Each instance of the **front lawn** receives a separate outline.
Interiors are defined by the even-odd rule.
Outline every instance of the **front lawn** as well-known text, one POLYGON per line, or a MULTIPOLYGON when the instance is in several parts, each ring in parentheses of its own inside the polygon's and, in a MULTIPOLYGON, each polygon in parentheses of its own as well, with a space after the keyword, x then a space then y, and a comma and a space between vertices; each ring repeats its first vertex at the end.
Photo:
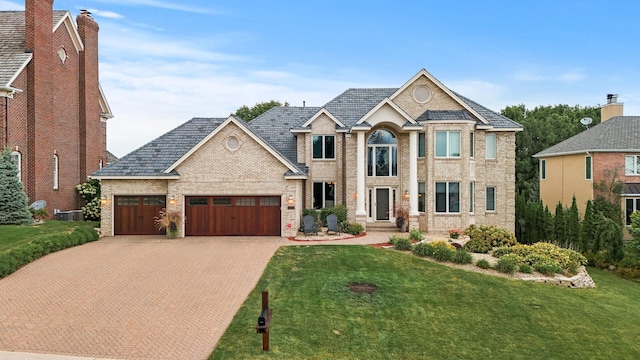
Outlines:
POLYGON ((29 225, 0 225, 0 254, 20 245, 28 243, 37 238, 44 236, 49 236, 56 233, 70 233, 80 227, 94 228, 99 226, 99 222, 87 222, 65 221, 48 220, 41 224, 29 225))
POLYGON ((251 357, 299 359, 553 359, 640 358, 640 344, 637 340, 640 330, 640 285, 594 269, 588 269, 598 287, 594 289, 572 289, 489 276, 448 267, 402 253, 364 246, 281 247, 275 254, 258 284, 239 311, 211 355, 210 359, 245 359, 251 357), (261 307, 261 290, 269 290, 273 315, 270 334, 271 351, 261 351, 261 337, 254 329, 261 307), (377 290, 371 294, 351 292, 348 286, 353 283, 376 284, 377 290))

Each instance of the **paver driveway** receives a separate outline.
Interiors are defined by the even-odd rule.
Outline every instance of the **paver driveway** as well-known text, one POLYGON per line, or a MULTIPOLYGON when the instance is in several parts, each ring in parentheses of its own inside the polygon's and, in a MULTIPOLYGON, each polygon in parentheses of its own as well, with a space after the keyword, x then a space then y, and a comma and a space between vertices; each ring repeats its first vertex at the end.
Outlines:
POLYGON ((243 238, 192 238, 171 240, 149 237, 117 237, 105 239, 51 254, 32 263, 6 278, 0 280, 0 350, 123 359, 206 359, 238 309, 257 282, 270 258, 283 240, 277 237, 243 238))

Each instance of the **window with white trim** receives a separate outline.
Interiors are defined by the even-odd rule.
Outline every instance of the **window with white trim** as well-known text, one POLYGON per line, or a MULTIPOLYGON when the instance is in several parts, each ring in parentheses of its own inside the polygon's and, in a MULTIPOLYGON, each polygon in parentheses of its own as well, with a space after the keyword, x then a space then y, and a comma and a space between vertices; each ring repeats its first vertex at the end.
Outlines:
POLYGON ((18 180, 21 180, 21 153, 16 151, 12 151, 14 152, 11 152, 11 157, 15 164, 17 168, 17 176, 18 180))
POLYGON ((435 213, 460 213, 460 191, 459 193, 460 186, 460 182, 435 182, 435 213))
POLYGON ((541 180, 545 180, 546 178, 546 160, 542 159, 540 161, 540 178, 541 180))
POLYGON ((640 198, 626 198, 625 201, 625 211, 626 225, 630 226, 631 224, 631 214, 636 211, 640 209, 640 198))
POLYGON ((496 134, 494 134, 488 133, 490 134, 486 134, 486 158, 489 159, 495 159, 496 157, 496 134))
POLYGON ((335 135, 313 135, 313 159, 335 159, 335 135))
POLYGON ((486 210, 489 211, 495 211, 496 209, 496 188, 493 186, 488 186, 490 187, 486 187, 486 210))
POLYGON ((321 209, 327 207, 335 207, 335 182, 314 182, 312 190, 313 208, 316 209, 321 209))
POLYGON ((591 180, 592 178, 592 158, 590 155, 586 155, 588 156, 585 156, 585 179, 587 180, 591 180))
POLYGON ((640 175, 640 155, 626 155, 625 158, 625 174, 628 175, 640 175))
POLYGON ((435 131, 435 156, 441 158, 460 158, 460 131, 435 131))
POLYGON ((54 154, 54 158, 53 181, 53 189, 55 190, 59 189, 59 158, 57 154, 54 154))
POLYGON ((398 176, 397 152, 398 152, 397 146, 398 142, 396 136, 388 130, 378 129, 371 134, 367 142, 367 176, 398 176))

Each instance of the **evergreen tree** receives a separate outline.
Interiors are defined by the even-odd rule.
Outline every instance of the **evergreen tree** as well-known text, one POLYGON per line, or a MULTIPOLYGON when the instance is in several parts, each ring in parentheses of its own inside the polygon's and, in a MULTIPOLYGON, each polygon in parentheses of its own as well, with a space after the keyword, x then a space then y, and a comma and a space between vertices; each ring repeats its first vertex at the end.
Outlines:
POLYGON ((571 207, 565 210, 566 218, 566 242, 564 243, 565 247, 573 247, 575 248, 579 247, 581 235, 581 228, 579 212, 577 206, 576 196, 573 196, 572 203, 571 207))
POLYGON ((620 260, 624 257, 624 247, 622 226, 618 224, 613 220, 607 217, 602 213, 597 213, 595 216, 596 229, 594 241, 593 252, 596 253, 602 250, 606 251, 607 261, 616 262, 620 260))
POLYGON ((590 199, 586 204, 584 219, 582 223, 580 244, 578 250, 584 253, 592 250, 593 248, 595 233, 596 232, 595 225, 594 211, 593 204, 590 199))
POLYGON ((7 147, 0 156, 0 224, 29 224, 33 223, 33 217, 28 208, 28 199, 24 191, 22 184, 17 177, 18 171, 17 166, 13 160, 10 152, 7 147))
POLYGON ((541 240, 549 242, 555 242, 555 233, 554 218, 549 209, 548 206, 545 206, 541 224, 543 237, 541 237, 541 240))
POLYGON ((556 244, 561 244, 565 243, 566 239, 566 218, 564 209, 561 203, 559 201, 555 209, 554 226, 554 235, 556 244))

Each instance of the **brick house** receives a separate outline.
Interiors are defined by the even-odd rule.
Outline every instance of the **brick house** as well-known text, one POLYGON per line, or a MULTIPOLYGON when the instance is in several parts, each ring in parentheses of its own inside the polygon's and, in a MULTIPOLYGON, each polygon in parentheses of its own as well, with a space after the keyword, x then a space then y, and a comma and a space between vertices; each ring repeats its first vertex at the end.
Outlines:
POLYGON ((90 174, 106 163, 106 122, 112 115, 98 81, 98 25, 85 10, 74 21, 68 11, 53 11, 53 0, 25 0, 25 11, 0 11, 0 146, 10 149, 19 166, 20 177, 30 201, 45 200, 50 213, 55 209, 78 209, 80 201, 74 186, 85 181, 90 174))
POLYGON ((623 116, 623 104, 617 101, 617 95, 610 94, 607 98, 607 103, 601 107, 601 123, 534 155, 540 162, 540 196, 542 201, 550 207, 554 206, 559 202, 566 206, 570 206, 575 195, 580 214, 585 212, 587 200, 594 200, 599 194, 613 201, 614 195, 594 188, 594 184, 602 184, 609 187, 617 181, 623 182, 622 197, 622 207, 625 211, 627 224, 630 224, 630 214, 636 210, 640 210, 640 116, 623 116))
POLYGON ((515 133, 523 129, 520 125, 449 89, 425 70, 420 71, 400 88, 349 89, 321 107, 275 107, 248 123, 232 116, 225 118, 194 118, 93 174, 102 184, 102 232, 107 235, 156 233, 152 220, 163 207, 181 212, 187 219, 180 229, 181 235, 261 235, 294 236, 300 224, 302 209, 329 207, 342 203, 348 208, 348 221, 360 223, 370 230, 382 227, 394 228, 397 208, 402 205, 409 207, 409 227, 432 232, 442 232, 454 227, 463 228, 473 223, 497 225, 513 231, 515 198, 515 133))

